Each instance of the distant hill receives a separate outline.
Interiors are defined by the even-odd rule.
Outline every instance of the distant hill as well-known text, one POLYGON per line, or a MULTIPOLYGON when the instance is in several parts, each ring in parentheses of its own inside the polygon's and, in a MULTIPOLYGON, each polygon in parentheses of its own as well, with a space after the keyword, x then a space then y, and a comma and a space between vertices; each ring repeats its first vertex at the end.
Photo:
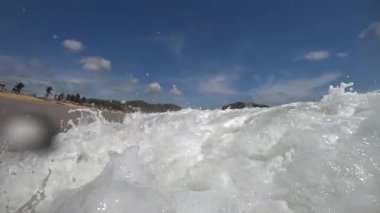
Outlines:
POLYGON ((251 103, 253 102, 249 103, 248 101, 248 103, 242 102, 236 102, 234 103, 233 103, 226 105, 222 107, 222 110, 231 109, 239 109, 248 108, 257 107, 262 108, 269 107, 269 106, 261 104, 251 103))
POLYGON ((94 104, 96 108, 117 110, 127 112, 140 112, 151 113, 158 112, 177 111, 182 109, 178 106, 173 104, 154 104, 148 103, 142 100, 135 100, 131 101, 123 102, 116 100, 110 100, 92 99, 88 99, 86 102, 90 104, 94 104))
POLYGON ((160 112, 173 111, 177 111, 181 110, 181 107, 178 106, 173 104, 151 104, 141 100, 135 100, 131 101, 127 101, 124 105, 128 106, 130 108, 141 111, 142 112, 160 112))

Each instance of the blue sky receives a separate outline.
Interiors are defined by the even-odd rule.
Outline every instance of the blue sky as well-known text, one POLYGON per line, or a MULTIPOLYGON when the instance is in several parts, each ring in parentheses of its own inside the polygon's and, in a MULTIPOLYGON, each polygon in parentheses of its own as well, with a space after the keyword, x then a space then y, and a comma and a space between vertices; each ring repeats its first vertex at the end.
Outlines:
POLYGON ((379 89, 380 73, 380 2, 376 0, 360 0, 315 1, 293 0, 266 1, 262 0, 236 1, 229 0, 209 1, 111 1, 89 1, 71 0, 59 1, 1 0, 0 15, 0 81, 12 86, 19 79, 26 83, 26 92, 44 93, 44 87, 52 85, 55 93, 79 93, 87 97, 124 100, 143 99, 152 102, 169 102, 184 106, 212 108, 234 101, 252 101, 273 105, 298 101, 319 100, 327 91, 329 85, 353 81, 355 90, 363 92, 379 89))

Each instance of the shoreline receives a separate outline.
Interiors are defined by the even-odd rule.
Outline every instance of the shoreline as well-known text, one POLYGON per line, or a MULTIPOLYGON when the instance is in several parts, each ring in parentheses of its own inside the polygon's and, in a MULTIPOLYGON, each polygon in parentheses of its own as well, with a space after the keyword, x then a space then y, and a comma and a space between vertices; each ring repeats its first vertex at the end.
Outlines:
POLYGON ((61 105, 65 106, 69 108, 89 108, 89 107, 82 105, 76 105, 76 104, 65 101, 59 101, 51 99, 46 99, 35 97, 31 95, 23 94, 18 94, 10 92, 0 92, 0 98, 7 98, 20 101, 38 104, 45 104, 52 105, 56 104, 57 105, 61 105))
POLYGON ((103 110, 96 108, 92 108, 87 106, 77 105, 71 103, 63 102, 59 102, 55 100, 46 100, 27 95, 10 93, 11 92, 0 92, 0 139, 2 136, 2 131, 3 127, 7 124, 8 120, 16 116, 24 115, 26 116, 31 115, 35 115, 46 118, 58 132, 64 132, 71 128, 67 123, 70 119, 74 121, 81 116, 81 112, 75 112, 69 113, 70 110, 75 109, 86 109, 99 110, 107 121, 122 122, 126 113, 122 112, 118 112, 110 110, 103 110))
POLYGON ((99 110, 103 112, 126 114, 126 112, 119 111, 115 110, 105 109, 101 109, 94 107, 93 107, 86 105, 81 105, 76 103, 65 101, 60 101, 52 99, 47 99, 31 96, 33 95, 22 94, 18 94, 11 92, 5 91, 7 92, 0 92, 0 99, 3 98, 7 98, 20 101, 25 102, 36 104, 51 105, 63 106, 72 109, 84 108, 83 109, 99 110))

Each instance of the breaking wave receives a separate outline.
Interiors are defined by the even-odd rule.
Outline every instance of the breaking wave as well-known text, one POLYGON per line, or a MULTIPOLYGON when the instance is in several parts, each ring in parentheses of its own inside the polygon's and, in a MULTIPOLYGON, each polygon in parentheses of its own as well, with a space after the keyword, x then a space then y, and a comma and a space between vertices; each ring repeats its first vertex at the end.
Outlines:
POLYGON ((57 135, 49 153, 37 153, 33 152, 15 153, 4 152, 0 154, 0 212, 108 212, 112 213, 131 212, 286 212, 380 212, 380 93, 375 92, 363 94, 345 91, 351 84, 343 84, 339 87, 330 87, 329 92, 320 102, 301 102, 264 109, 255 108, 239 110, 203 110, 185 109, 181 111, 155 114, 127 114, 122 123, 107 122, 98 111, 80 110, 82 117, 68 132, 57 135))

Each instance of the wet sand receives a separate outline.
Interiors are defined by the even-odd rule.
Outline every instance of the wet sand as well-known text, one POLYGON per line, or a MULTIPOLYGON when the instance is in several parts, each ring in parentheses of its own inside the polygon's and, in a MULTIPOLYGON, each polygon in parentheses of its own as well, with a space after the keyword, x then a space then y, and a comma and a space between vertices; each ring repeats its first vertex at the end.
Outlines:
MULTIPOLYGON (((81 116, 79 112, 69 113, 69 109, 74 109, 87 108, 68 104, 60 104, 54 101, 48 101, 28 96, 12 94, 10 93, 0 93, 0 129, 1 131, 8 120, 15 116, 22 115, 29 115, 29 114, 42 116, 50 122, 56 128, 61 132, 66 130, 70 127, 66 124, 70 119, 74 120, 81 116)), ((121 112, 115 112, 103 111, 103 116, 109 121, 121 122, 123 119, 125 114, 121 112)))

